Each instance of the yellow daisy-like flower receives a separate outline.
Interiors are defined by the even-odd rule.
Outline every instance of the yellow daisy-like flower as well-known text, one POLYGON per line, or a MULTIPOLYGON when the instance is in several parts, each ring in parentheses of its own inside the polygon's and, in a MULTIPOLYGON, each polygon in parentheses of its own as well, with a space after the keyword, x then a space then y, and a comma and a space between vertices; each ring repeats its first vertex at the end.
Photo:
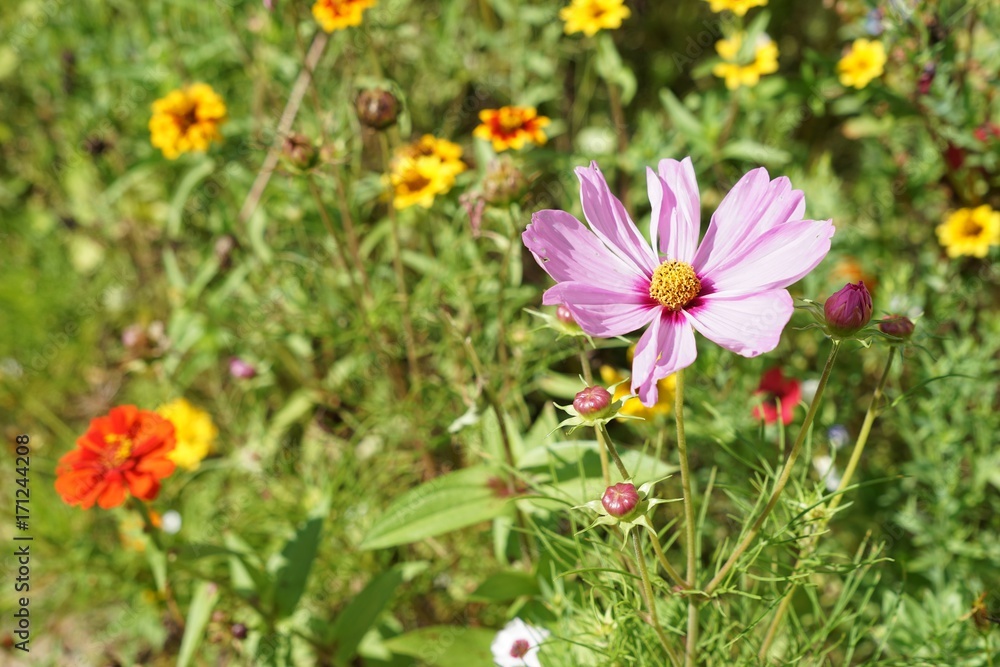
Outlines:
POLYGON ((767 0, 706 0, 710 5, 711 11, 718 13, 727 10, 732 12, 738 16, 744 16, 750 8, 767 5, 767 0))
POLYGON ((221 97, 208 84, 196 83, 181 89, 174 90, 165 97, 154 102, 152 106, 153 115, 149 122, 152 146, 160 149, 166 158, 175 159, 181 154, 189 152, 205 152, 213 141, 222 141, 219 126, 227 120, 227 108, 221 97))
POLYGON ((573 34, 582 31, 587 37, 592 36, 603 29, 616 29, 620 27, 624 19, 628 18, 631 12, 624 4, 624 0, 572 0, 572 4, 561 9, 559 16, 565 23, 564 29, 566 34, 573 34))
POLYGON ((744 64, 740 62, 740 53, 743 47, 744 33, 734 34, 731 38, 719 40, 716 44, 716 50, 718 54, 724 61, 715 65, 712 71, 714 75, 724 79, 727 88, 733 90, 743 86, 752 87, 758 84, 762 75, 773 73, 778 70, 778 50, 776 44, 764 34, 759 37, 754 49, 752 61, 744 64))
POLYGON ((962 208, 950 214, 945 221, 937 227, 936 231, 940 244, 947 249, 947 254, 952 258, 966 255, 981 258, 986 256, 991 246, 1000 244, 1000 211, 996 211, 986 204, 975 208, 962 208))
POLYGON ((867 39, 859 39, 854 41, 847 54, 843 56, 837 65, 837 69, 840 81, 843 86, 861 89, 868 85, 872 80, 882 75, 887 58, 884 46, 879 40, 871 41, 867 39))
MULTIPOLYGON (((635 396, 624 403, 621 409, 622 413, 631 416, 639 417, 646 420, 652 420, 655 416, 671 414, 676 390, 676 377, 672 374, 658 381, 657 385, 659 393, 659 397, 657 403, 648 408, 635 396)), ((628 377, 618 370, 608 365, 602 365, 599 372, 603 383, 608 386, 621 382, 615 389, 613 400, 618 401, 630 393, 629 383, 624 381, 628 377)))
POLYGON ((329 33, 349 27, 360 25, 364 10, 373 6, 377 0, 317 0, 312 8, 313 16, 323 29, 329 33))
POLYGON ((162 417, 172 423, 175 429, 176 447, 167 455, 177 466, 193 471, 199 467, 200 463, 213 449, 218 432, 210 415, 206 412, 194 406, 182 397, 157 408, 156 412, 162 417))
POLYGON ((495 151, 500 152, 511 148, 519 150, 528 142, 541 146, 548 140, 543 130, 551 122, 548 117, 538 115, 536 109, 532 107, 505 106, 498 109, 482 110, 478 116, 482 123, 476 127, 473 133, 475 137, 491 141, 495 151))
POLYGON ((448 192, 454 184, 455 177, 467 168, 461 158, 463 149, 455 143, 429 135, 425 135, 417 141, 397 149, 388 179, 394 193, 393 204, 396 209, 402 209, 417 205, 427 208, 431 206, 436 196, 448 192))

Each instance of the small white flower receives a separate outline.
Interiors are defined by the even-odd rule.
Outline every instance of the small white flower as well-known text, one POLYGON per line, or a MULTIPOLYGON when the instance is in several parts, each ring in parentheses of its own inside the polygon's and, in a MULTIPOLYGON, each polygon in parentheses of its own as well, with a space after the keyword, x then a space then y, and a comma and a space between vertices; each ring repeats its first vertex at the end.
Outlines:
POLYGON ((804 380, 801 384, 801 397, 804 402, 811 403, 815 395, 819 385, 819 379, 812 379, 804 380))
POLYGON ((176 510, 168 510, 161 516, 161 528, 164 533, 169 534, 175 534, 180 531, 182 523, 182 517, 176 510))
POLYGON ((841 474, 836 468, 831 457, 824 455, 820 455, 813 458, 813 465, 819 477, 824 480, 827 490, 832 493, 837 490, 841 482, 841 474))
POLYGON ((491 645, 495 664, 501 667, 542 667, 538 657, 539 646, 551 633, 547 630, 531 626, 525 623, 519 618, 515 618, 498 632, 491 645))

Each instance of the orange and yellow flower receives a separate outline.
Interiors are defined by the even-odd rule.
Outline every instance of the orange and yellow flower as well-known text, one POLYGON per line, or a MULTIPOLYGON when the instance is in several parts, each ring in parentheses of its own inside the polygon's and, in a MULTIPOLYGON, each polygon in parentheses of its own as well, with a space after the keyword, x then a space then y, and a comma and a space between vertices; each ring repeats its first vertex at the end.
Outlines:
POLYGON ((720 13, 725 10, 731 11, 738 16, 744 16, 750 8, 767 5, 767 0, 707 0, 710 4, 710 10, 716 13, 720 13))
POLYGON ((733 90, 743 86, 752 87, 758 84, 762 75, 773 73, 778 70, 778 50, 776 45, 767 35, 761 35, 754 46, 752 60, 746 62, 741 56, 748 57, 742 52, 745 33, 740 32, 727 39, 719 40, 716 44, 716 50, 723 61, 713 67, 713 74, 724 79, 727 88, 733 90))
POLYGON ((992 246, 1000 244, 1000 211, 996 211, 986 204, 973 208, 963 208, 951 213, 944 222, 937 227, 936 231, 940 244, 946 248, 948 256, 953 258, 965 255, 980 258, 985 258, 992 246))
POLYGON ((454 184, 455 177, 467 168, 461 158, 463 149, 455 143, 428 135, 424 135, 417 141, 397 149, 388 179, 394 193, 393 204, 396 209, 403 209, 416 205, 428 208, 432 205, 436 196, 448 192, 454 184))
POLYGON ((171 92, 167 96, 156 101, 152 105, 153 115, 149 122, 152 146, 160 149, 165 157, 172 160, 187 152, 205 152, 213 141, 221 141, 222 137, 218 128, 227 120, 227 108, 221 97, 207 84, 197 83, 171 92))
POLYGON ((157 413, 172 423, 175 430, 176 445, 169 457, 178 466, 187 470, 194 471, 200 466, 200 462, 212 451, 218 432, 209 414, 193 405, 184 398, 180 398, 157 408, 157 413))
POLYGON ((561 9, 559 16, 565 23, 564 30, 567 35, 582 32, 589 37, 594 35, 602 29, 618 29, 624 20, 630 16, 630 9, 624 5, 624 0, 573 0, 570 5, 561 9))
POLYGON ((519 150, 529 142, 542 146, 548 139, 542 129, 551 123, 548 117, 538 115, 536 109, 532 107, 505 106, 498 109, 482 110, 479 115, 481 123, 473 132, 475 137, 491 141, 495 151, 500 152, 511 148, 519 150))
POLYGON ((882 75, 887 58, 884 46, 879 40, 871 41, 867 39, 856 39, 849 50, 836 65, 840 82, 846 87, 861 89, 868 85, 872 80, 882 75))
POLYGON ((141 500, 154 500, 160 490, 160 480, 170 475, 176 466, 169 456, 175 446, 174 425, 154 412, 140 409, 131 404, 112 408, 108 415, 93 419, 86 433, 77 440, 77 448, 64 455, 57 463, 55 489, 66 503, 88 509, 96 503, 104 510, 123 504, 127 493, 141 500))
POLYGON ((324 31, 328 33, 361 24, 364 10, 373 6, 377 0, 317 0, 312 8, 313 15, 324 31))

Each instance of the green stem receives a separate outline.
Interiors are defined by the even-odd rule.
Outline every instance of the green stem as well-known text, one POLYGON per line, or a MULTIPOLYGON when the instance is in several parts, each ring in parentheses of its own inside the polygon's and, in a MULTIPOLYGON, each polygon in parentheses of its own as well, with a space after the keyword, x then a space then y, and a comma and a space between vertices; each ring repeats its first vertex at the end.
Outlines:
MULTIPOLYGON (((684 373, 682 369, 675 374, 676 381, 675 402, 675 417, 677 433, 677 444, 680 463, 685 521, 685 544, 687 556, 687 586, 694 589, 697 584, 697 545, 694 503, 691 484, 691 478, 683 416, 684 396, 684 373)), ((698 617, 697 602, 693 596, 688 598, 688 621, 685 651, 685 666, 694 666, 697 661, 698 617)))
POLYGON ((689 587, 669 562, 666 557, 659 542, 659 537, 651 527, 650 530, 650 540, 653 546, 654 550, 661 565, 673 581, 679 586, 686 589, 689 587))
POLYGON ((804 421, 770 497, 759 517, 755 520, 750 529, 715 576, 704 589, 705 595, 710 595, 723 581, 732 568, 758 535, 765 521, 776 505, 789 479, 793 468, 819 407, 839 349, 842 341, 832 340, 832 347, 814 396, 804 421))
POLYGON ((678 657, 671 647, 667 638, 659 622, 656 610, 652 586, 645 559, 640 546, 640 533, 636 531, 633 535, 633 543, 636 561, 639 569, 643 585, 644 595, 650 614, 650 620, 665 651, 667 652, 674 664, 679 664, 678 657))
MULTIPOLYGON (((851 457, 840 482, 826 510, 826 522, 828 522, 839 505, 858 465, 874 422, 878 413, 878 407, 884 394, 884 390, 895 355, 895 348, 890 348, 886 363, 871 400, 861 429, 853 449, 851 457)), ((789 586, 770 623, 758 654, 759 660, 765 660, 788 608, 798 584, 793 581, 789 586)), ((796 561, 795 568, 796 572, 803 561, 814 551, 825 526, 818 526, 814 538, 804 545, 796 561)))
POLYGON ((621 475, 623 480, 629 480, 630 476, 621 459, 614 444, 606 430, 606 426, 602 424, 594 427, 601 447, 606 447, 617 467, 621 475))

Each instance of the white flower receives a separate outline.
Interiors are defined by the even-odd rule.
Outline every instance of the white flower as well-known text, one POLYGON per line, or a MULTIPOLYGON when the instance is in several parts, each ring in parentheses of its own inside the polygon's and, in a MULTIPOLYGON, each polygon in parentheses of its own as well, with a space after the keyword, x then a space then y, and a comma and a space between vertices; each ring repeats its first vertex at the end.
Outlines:
POLYGON ((531 626, 525 623, 519 618, 515 618, 498 632, 491 645, 495 664, 501 667, 542 667, 538 657, 539 646, 551 633, 547 630, 531 626))
POLYGON ((176 534, 181 529, 182 521, 181 515, 176 510, 168 510, 161 516, 161 528, 165 534, 176 534))
POLYGON ((813 458, 813 465, 819 477, 824 480, 827 490, 832 493, 838 489, 841 482, 841 475, 834 464, 830 456, 820 455, 813 458))

